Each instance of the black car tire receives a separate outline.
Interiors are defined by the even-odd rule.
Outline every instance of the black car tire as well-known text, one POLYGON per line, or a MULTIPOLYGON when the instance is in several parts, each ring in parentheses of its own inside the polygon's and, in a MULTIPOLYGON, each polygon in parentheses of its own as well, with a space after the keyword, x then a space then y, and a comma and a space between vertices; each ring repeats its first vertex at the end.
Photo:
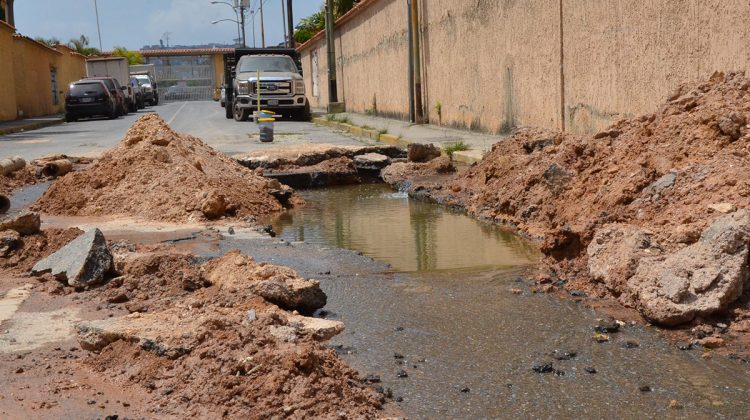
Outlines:
POLYGON ((247 121, 249 116, 249 112, 247 109, 239 107, 236 101, 234 102, 233 111, 233 116, 235 120, 239 122, 242 121, 247 121))
POLYGON ((158 96, 155 95, 153 100, 152 101, 152 105, 158 105, 159 101, 159 100, 158 96))
POLYGON ((65 121, 68 122, 74 122, 78 120, 78 118, 72 115, 68 114, 66 114, 65 117, 65 121))
POLYGON ((117 108, 118 107, 114 106, 113 107, 109 113, 108 116, 109 119, 114 119, 118 118, 119 114, 118 116, 117 108))

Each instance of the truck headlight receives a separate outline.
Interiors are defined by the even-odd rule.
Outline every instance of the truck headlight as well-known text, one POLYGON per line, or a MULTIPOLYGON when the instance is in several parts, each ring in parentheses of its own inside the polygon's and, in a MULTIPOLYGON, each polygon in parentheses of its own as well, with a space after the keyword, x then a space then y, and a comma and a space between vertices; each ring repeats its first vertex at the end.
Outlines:
POLYGON ((305 92, 305 85, 304 80, 299 80, 299 79, 294 81, 294 93, 299 94, 304 94, 305 92))
POLYGON ((250 85, 249 81, 241 81, 239 82, 238 83, 238 91, 237 93, 241 95, 248 95, 250 92, 250 85))

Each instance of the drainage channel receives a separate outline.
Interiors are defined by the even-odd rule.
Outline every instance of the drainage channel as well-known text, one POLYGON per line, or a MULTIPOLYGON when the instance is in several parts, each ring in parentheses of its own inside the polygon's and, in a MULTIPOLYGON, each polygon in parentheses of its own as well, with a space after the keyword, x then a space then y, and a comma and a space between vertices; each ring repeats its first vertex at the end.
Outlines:
POLYGON ((274 239, 274 246, 242 245, 227 238, 221 248, 243 247, 258 259, 291 266, 306 276, 319 279, 329 298, 325 316, 344 321, 348 329, 329 343, 355 368, 392 393, 411 418, 605 417, 609 416, 742 417, 750 410, 750 381, 746 364, 725 359, 703 360, 699 351, 681 351, 667 343, 649 328, 627 325, 603 344, 591 339, 598 315, 579 304, 532 292, 529 282, 523 280, 539 259, 533 245, 507 232, 436 205, 414 201, 381 185, 360 185, 303 192, 308 204, 271 222, 284 244, 274 239))

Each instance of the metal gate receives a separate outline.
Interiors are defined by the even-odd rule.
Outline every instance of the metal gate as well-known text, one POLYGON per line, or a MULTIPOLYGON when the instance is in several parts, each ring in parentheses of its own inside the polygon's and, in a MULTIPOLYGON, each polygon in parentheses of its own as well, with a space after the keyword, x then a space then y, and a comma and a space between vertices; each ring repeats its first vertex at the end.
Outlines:
POLYGON ((171 101, 212 100, 214 93, 214 69, 211 55, 197 55, 195 56, 151 56, 146 58, 147 63, 154 64, 159 90, 160 100, 171 101))

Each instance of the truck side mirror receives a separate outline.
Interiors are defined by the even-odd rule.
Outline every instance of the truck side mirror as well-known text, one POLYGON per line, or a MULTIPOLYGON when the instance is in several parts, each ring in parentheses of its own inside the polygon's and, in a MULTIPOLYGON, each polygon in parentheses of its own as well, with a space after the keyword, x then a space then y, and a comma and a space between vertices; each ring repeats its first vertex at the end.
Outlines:
POLYGON ((125 91, 127 90, 127 86, 122 86, 121 85, 120 90, 125 91))

